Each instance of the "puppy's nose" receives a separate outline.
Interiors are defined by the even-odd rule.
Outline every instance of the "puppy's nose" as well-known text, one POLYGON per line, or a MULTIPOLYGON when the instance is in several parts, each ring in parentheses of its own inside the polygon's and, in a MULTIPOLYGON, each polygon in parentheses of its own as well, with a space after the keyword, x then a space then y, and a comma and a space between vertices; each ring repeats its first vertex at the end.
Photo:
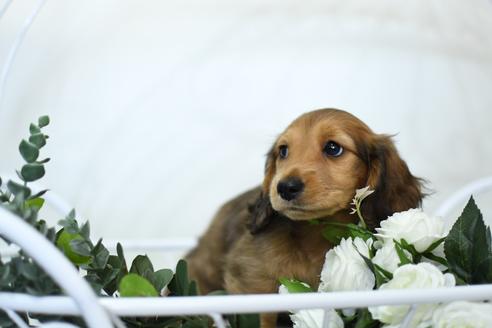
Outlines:
POLYGON ((279 195, 285 200, 289 201, 294 199, 298 197, 302 192, 304 188, 304 183, 298 178, 294 177, 290 177, 280 181, 277 186, 277 190, 279 195))

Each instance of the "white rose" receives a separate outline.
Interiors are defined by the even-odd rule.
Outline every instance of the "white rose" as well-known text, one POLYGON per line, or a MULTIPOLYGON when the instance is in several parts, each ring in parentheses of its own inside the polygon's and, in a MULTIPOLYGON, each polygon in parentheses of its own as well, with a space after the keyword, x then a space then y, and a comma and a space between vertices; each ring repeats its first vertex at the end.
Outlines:
MULTIPOLYGON (((380 286, 380 290, 391 289, 408 289, 450 287, 455 286, 455 280, 453 274, 443 274, 438 268, 431 264, 427 263, 420 263, 418 264, 410 264, 404 265, 396 269, 393 274, 393 279, 386 283, 380 286)), ((399 324, 405 317, 410 307, 409 305, 403 305, 401 306, 386 306, 368 307, 371 313, 373 318, 386 324, 395 325, 399 324)), ((421 323, 431 318, 432 312, 437 305, 430 304, 418 305, 409 327, 416 327, 421 323)))
POLYGON ((432 327, 437 328, 484 328, 492 326, 492 304, 488 303, 477 303, 461 301, 459 302, 455 302, 445 305, 440 306, 434 313, 432 320, 432 327))
MULTIPOLYGON (((387 242, 381 248, 376 251, 375 255, 372 260, 373 263, 378 265, 385 270, 392 273, 397 269, 400 263, 400 259, 396 251, 395 246, 393 242, 387 242)), ((410 253, 404 250, 404 252, 409 259, 413 259, 410 253)))
POLYGON ((326 319, 328 323, 327 326, 323 325, 325 310, 319 309, 314 309, 310 310, 301 310, 290 316, 293 323, 293 328, 325 328, 323 327, 334 328, 343 328, 344 326, 343 321, 335 310, 330 310, 326 311, 326 319))
POLYGON ((321 281, 318 290, 322 292, 353 290, 372 290, 375 284, 375 279, 374 275, 366 264, 364 260, 360 255, 361 254, 369 258, 369 248, 372 243, 370 239, 366 242, 357 236, 352 242, 352 238, 342 239, 340 244, 327 252, 321 275, 321 281))
POLYGON ((398 241, 403 239, 414 246, 418 252, 423 252, 434 242, 446 236, 444 221, 440 218, 429 216, 419 209, 411 209, 407 211, 396 213, 380 223, 381 228, 376 228, 377 233, 376 236, 384 241, 392 240, 394 239, 398 241))

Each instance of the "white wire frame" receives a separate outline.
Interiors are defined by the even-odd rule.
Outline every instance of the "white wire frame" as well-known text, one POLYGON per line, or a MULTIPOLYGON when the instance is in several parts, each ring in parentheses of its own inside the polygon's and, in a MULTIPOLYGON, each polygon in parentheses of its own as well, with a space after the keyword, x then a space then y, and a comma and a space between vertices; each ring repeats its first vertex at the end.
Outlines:
POLYGON ((492 176, 488 176, 475 180, 464 186, 458 190, 445 200, 438 208, 435 212, 435 215, 441 217, 446 218, 451 214, 452 210, 459 206, 463 206, 466 202, 471 196, 491 191, 492 189, 492 176))

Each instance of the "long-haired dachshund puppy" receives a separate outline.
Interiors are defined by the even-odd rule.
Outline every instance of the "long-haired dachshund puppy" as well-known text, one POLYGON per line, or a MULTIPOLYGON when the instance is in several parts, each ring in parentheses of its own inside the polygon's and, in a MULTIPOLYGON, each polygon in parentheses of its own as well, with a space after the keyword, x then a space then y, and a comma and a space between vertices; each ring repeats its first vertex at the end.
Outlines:
MULTIPOLYGON (((351 201, 357 188, 369 186, 376 191, 364 201, 362 209, 367 224, 372 228, 378 227, 380 221, 395 212, 420 206, 423 195, 421 181, 411 174, 406 164, 400 157, 389 136, 373 133, 367 125, 349 113, 335 109, 321 109, 304 114, 295 120, 278 138, 268 153, 263 184, 242 194, 223 205, 197 246, 187 257, 191 277, 197 280, 201 293, 206 294, 212 290, 223 289, 230 293, 277 293, 280 277, 294 278, 308 283, 314 288, 318 287, 320 274, 326 253, 332 245, 322 237, 320 225, 309 224, 308 220, 317 219, 331 221, 356 222, 356 216, 349 214, 351 201)), ((261 315, 261 327, 275 327, 276 315, 261 315)))

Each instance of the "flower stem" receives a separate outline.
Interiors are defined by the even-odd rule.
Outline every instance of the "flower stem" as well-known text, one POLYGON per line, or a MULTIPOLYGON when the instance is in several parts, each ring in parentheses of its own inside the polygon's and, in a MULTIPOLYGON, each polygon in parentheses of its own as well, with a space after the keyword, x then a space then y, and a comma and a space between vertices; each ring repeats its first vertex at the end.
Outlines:
POLYGON ((361 226, 365 229, 367 229, 367 226, 361 212, 360 208, 361 202, 357 201, 356 204, 356 212, 360 220, 361 226))

